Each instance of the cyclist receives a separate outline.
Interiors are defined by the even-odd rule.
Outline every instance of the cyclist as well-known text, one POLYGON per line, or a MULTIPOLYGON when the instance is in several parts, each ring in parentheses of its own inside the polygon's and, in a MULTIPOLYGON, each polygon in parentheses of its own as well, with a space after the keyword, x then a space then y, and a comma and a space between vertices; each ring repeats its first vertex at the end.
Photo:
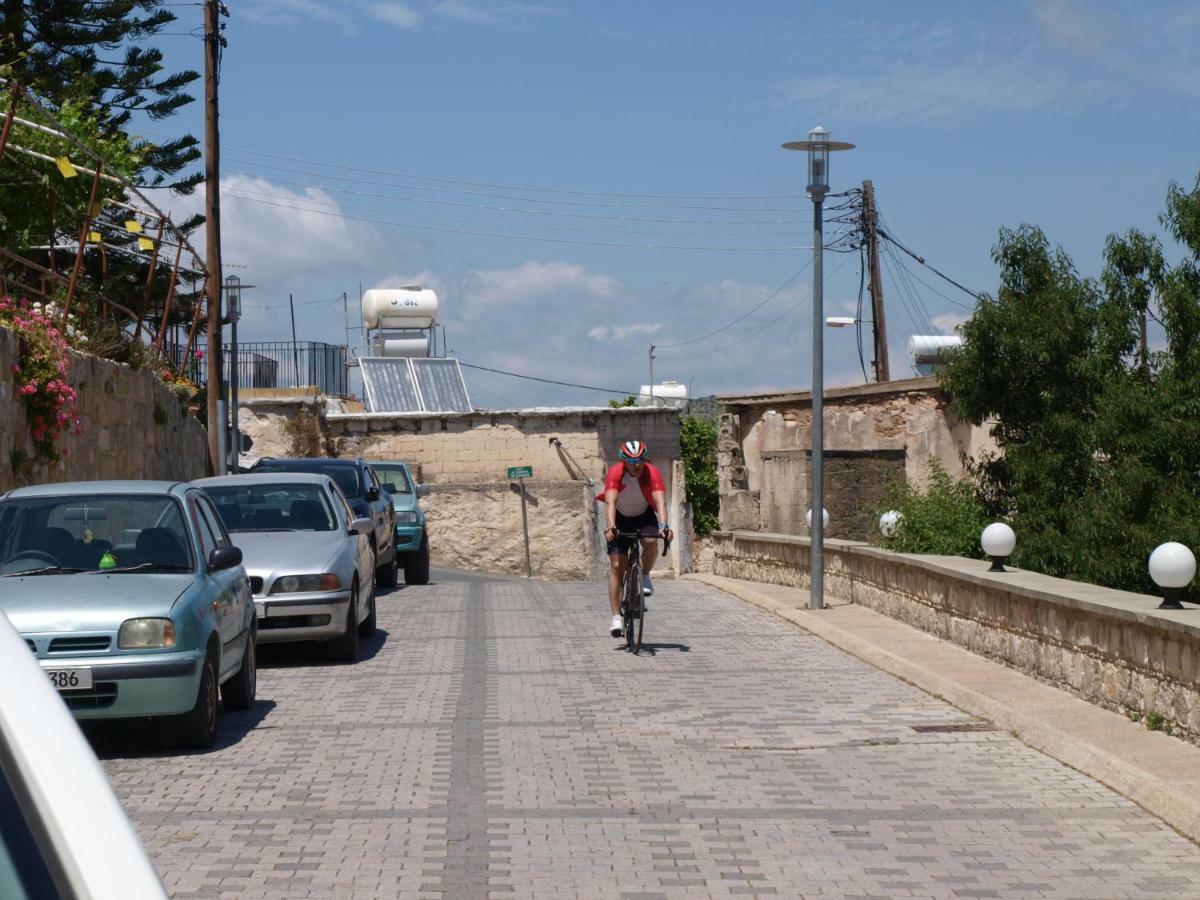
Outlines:
MULTIPOLYGON (((660 531, 668 541, 673 537, 666 518, 664 483, 661 472, 646 460, 647 447, 637 439, 622 443, 619 453, 620 461, 607 470, 602 498, 607 504, 605 533, 610 563, 608 590, 612 616, 610 632, 614 637, 622 636, 623 622, 620 610, 620 589, 628 562, 628 554, 634 539, 620 536, 620 533, 654 534, 660 531)), ((650 574, 658 554, 657 538, 642 538, 643 592, 648 596, 654 592, 650 574)))

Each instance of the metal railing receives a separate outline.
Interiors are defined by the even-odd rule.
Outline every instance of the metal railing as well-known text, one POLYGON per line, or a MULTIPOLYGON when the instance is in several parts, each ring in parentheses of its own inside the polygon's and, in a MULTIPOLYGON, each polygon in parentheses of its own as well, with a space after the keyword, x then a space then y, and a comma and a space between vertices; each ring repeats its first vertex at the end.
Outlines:
MULTIPOLYGON (((240 389, 315 388, 322 394, 346 395, 348 390, 345 346, 317 342, 238 342, 237 382, 240 389)), ((197 384, 206 384, 208 376, 208 360, 202 355, 183 363, 183 372, 197 384)), ((230 381, 232 369, 232 347, 227 343, 223 348, 223 371, 225 380, 230 381)), ((165 350, 175 363, 180 364, 184 348, 178 345, 170 345, 165 350)))

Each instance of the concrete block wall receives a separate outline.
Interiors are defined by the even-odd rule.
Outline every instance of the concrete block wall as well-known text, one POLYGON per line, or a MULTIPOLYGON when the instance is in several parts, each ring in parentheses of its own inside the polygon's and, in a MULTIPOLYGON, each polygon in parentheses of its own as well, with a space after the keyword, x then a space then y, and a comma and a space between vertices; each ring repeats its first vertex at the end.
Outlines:
POLYGON ((22 485, 65 481, 107 479, 162 479, 186 481, 209 474, 206 430, 182 407, 178 398, 152 373, 84 354, 71 354, 68 380, 77 390, 81 435, 63 434, 57 442, 62 458, 53 464, 37 460, 27 422, 25 404, 16 393, 11 366, 19 361, 18 339, 11 331, 0 329, 0 492, 22 485))
MULTIPOLYGON (((1176 732, 1200 743, 1200 625, 1193 610, 1157 610, 1159 598, 1103 588, 1027 572, 988 573, 988 562, 960 558, 898 554, 856 542, 828 540, 825 547, 825 584, 827 599, 858 603, 1017 669, 1106 708, 1143 717, 1156 713, 1176 732)), ((808 538, 739 531, 714 533, 714 574, 808 589, 810 549, 808 538)))

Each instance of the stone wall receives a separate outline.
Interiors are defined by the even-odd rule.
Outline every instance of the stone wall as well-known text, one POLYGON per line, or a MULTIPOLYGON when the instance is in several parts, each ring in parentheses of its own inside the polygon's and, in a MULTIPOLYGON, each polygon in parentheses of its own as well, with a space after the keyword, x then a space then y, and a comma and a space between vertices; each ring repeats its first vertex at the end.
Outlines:
POLYGON ((186 481, 209 474, 206 429, 180 405, 179 399, 152 373, 84 354, 72 354, 68 380, 77 390, 81 435, 64 434, 56 442, 63 458, 52 464, 37 461, 28 426, 24 402, 16 395, 11 366, 19 360, 18 340, 12 332, 0 328, 0 492, 22 485, 77 480, 116 479, 162 479, 186 481))
MULTIPOLYGON (((825 505, 831 515, 830 536, 865 539, 870 532, 862 527, 885 493, 890 473, 919 485, 927 482, 932 458, 955 478, 964 472, 963 460, 993 447, 989 431, 959 420, 933 377, 826 390, 825 397, 825 505)), ((722 528, 808 534, 804 521, 809 502, 812 405, 810 392, 777 392, 768 394, 718 396, 723 412, 719 423, 718 464, 722 528)))
MULTIPOLYGON (((526 574, 520 496, 506 483, 434 484, 428 497, 423 500, 433 565, 500 573, 526 574)), ((584 483, 576 481, 542 482, 526 484, 526 498, 531 550, 531 564, 533 576, 560 580, 585 579, 595 575, 598 550, 591 493, 584 483)))
MULTIPOLYGON (((987 562, 962 558, 900 554, 853 542, 829 540, 825 546, 826 600, 858 603, 979 654, 1001 662, 1108 709, 1144 717, 1156 713, 1177 732, 1200 741, 1200 627, 1195 610, 1157 610, 1159 599, 1016 570, 990 574, 987 562)), ((810 545, 807 538, 747 532, 721 532, 713 534, 714 574, 808 589, 810 545)))

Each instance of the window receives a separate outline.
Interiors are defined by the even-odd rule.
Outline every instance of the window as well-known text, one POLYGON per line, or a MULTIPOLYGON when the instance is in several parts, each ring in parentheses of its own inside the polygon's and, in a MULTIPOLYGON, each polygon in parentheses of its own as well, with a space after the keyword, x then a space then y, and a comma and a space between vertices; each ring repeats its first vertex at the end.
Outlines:
POLYGON ((205 498, 201 497, 196 501, 201 516, 215 537, 217 546, 222 547, 229 546, 229 539, 220 518, 212 508, 211 503, 205 498))
POLYGON ((207 495, 215 504, 225 528, 233 532, 274 531, 332 531, 337 529, 336 516, 320 484, 303 483, 253 482, 253 476, 243 476, 238 484, 206 488, 207 495))
POLYGON ((411 482, 404 466, 393 465, 373 465, 372 469, 379 479, 385 491, 393 495, 412 494, 411 482))
POLYGON ((200 540, 203 558, 206 562, 218 545, 218 539, 212 526, 198 511, 198 494, 194 493, 190 497, 194 521, 200 540))

